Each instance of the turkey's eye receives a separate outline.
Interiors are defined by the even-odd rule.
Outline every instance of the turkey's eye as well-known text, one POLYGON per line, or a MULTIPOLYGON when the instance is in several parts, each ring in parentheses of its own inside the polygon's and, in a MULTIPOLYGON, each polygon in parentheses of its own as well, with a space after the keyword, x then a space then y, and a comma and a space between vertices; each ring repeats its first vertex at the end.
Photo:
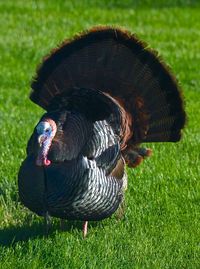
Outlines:
POLYGON ((50 132, 50 128, 48 128, 44 131, 47 133, 50 132))

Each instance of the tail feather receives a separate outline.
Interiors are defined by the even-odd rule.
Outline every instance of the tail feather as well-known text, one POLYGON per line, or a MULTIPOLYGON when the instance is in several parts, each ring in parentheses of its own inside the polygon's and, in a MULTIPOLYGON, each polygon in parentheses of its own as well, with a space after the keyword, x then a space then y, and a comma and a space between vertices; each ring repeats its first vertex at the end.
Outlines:
POLYGON ((149 133, 148 136, 147 141, 144 140, 144 142, 164 142, 162 141, 169 142, 176 142, 180 140, 181 136, 181 132, 175 131, 172 132, 171 130, 168 131, 156 133, 149 133))
POLYGON ((47 57, 43 61, 32 84, 31 100, 45 109, 47 109, 57 95, 70 95, 73 88, 81 88, 98 90, 108 94, 123 104, 125 111, 132 116, 132 121, 133 135, 129 142, 131 144, 154 141, 178 141, 185 122, 185 115, 181 93, 178 84, 166 65, 162 62, 156 53, 147 47, 147 45, 139 40, 135 36, 124 30, 118 28, 106 27, 96 27, 78 36, 71 40, 64 42, 60 47, 56 49, 47 57))
POLYGON ((158 120, 153 122, 153 123, 149 125, 149 129, 148 134, 161 132, 162 131, 166 131, 170 130, 172 131, 178 129, 182 126, 182 122, 180 120, 180 115, 178 114, 175 116, 168 117, 166 118, 162 118, 158 120))

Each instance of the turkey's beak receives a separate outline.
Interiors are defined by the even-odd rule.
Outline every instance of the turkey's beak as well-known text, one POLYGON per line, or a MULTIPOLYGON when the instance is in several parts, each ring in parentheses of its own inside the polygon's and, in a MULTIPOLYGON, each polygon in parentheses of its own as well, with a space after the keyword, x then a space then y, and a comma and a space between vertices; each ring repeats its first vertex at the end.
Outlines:
POLYGON ((38 143, 41 148, 44 142, 47 138, 46 136, 42 134, 42 136, 41 134, 38 138, 38 143))

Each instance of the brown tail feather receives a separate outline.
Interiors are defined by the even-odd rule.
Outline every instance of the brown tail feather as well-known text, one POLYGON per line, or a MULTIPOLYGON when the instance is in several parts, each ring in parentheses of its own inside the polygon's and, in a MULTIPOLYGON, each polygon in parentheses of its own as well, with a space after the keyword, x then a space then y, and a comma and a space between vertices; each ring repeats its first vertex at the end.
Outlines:
MULTIPOLYGON (((156 133, 152 133, 148 134, 148 138, 147 142, 164 142, 162 141, 169 142, 176 142, 180 140, 181 136, 181 131, 173 131, 169 130, 171 131, 167 131, 156 133)), ((144 142, 146 142, 145 139, 144 142)))
POLYGON ((53 51, 42 63, 32 84, 31 100, 45 109, 47 109, 53 98, 61 93, 70 94, 71 89, 77 87, 82 88, 97 89, 109 94, 122 103, 126 111, 132 116, 133 136, 130 140, 129 144, 134 143, 157 141, 178 141, 180 138, 181 130, 184 126, 185 122, 185 114, 179 87, 175 79, 171 74, 168 68, 161 62, 156 53, 147 48, 146 44, 138 40, 135 36, 124 30, 118 28, 106 27, 97 27, 76 37, 72 40, 66 41, 58 48, 53 51))
POLYGON ((176 117, 170 117, 166 118, 163 120, 161 120, 154 122, 152 126, 150 126, 146 139, 146 141, 151 142, 174 141, 172 142, 178 141, 180 140, 181 134, 180 130, 183 124, 183 121, 182 123, 178 114, 176 117))

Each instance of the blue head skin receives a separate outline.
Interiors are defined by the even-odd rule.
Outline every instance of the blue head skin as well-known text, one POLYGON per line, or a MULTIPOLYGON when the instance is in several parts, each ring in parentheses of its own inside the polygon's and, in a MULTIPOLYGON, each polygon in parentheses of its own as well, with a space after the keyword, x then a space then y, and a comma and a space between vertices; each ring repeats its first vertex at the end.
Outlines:
POLYGON ((38 155, 36 161, 36 165, 41 166, 47 166, 51 164, 51 161, 47 159, 48 152, 50 148, 52 141, 55 135, 57 130, 55 122, 51 119, 46 119, 38 123, 36 130, 36 131, 38 135, 38 139, 39 149, 38 155))

